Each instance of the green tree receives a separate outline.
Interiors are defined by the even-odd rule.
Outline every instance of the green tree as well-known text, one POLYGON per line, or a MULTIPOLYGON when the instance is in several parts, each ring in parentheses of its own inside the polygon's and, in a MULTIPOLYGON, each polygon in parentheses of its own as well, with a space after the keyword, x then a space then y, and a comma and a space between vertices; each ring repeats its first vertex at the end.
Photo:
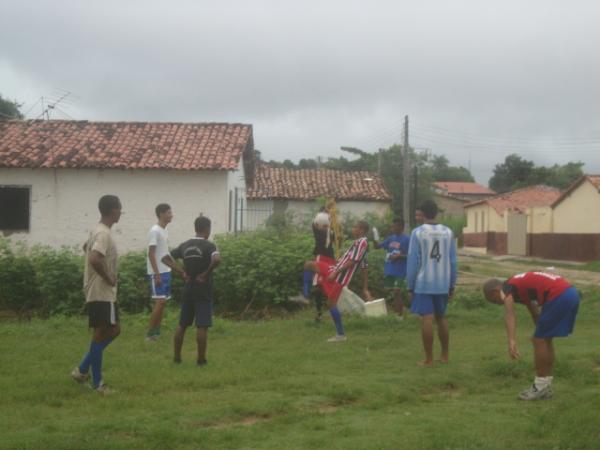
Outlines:
POLYGON ((489 187, 499 193, 507 192, 519 187, 527 186, 527 181, 532 175, 534 168, 534 162, 526 160, 515 154, 511 154, 506 157, 504 162, 495 166, 492 176, 489 181, 489 187))
POLYGON ((23 119, 23 114, 18 110, 21 105, 14 101, 11 101, 2 97, 0 93, 0 121, 15 119, 23 119))
POLYGON ((449 166, 449 160, 443 155, 432 155, 429 167, 432 172, 432 177, 434 181, 454 181, 473 182, 475 181, 469 170, 464 167, 460 166, 459 167, 449 166))
POLYGON ((500 193, 507 192, 524 187, 542 184, 555 187, 561 189, 565 189, 578 178, 583 175, 584 162, 570 162, 564 165, 556 164, 550 167, 540 166, 536 167, 534 163, 523 159, 517 155, 513 154, 506 157, 504 163, 495 166, 494 173, 489 183, 490 187, 500 193))

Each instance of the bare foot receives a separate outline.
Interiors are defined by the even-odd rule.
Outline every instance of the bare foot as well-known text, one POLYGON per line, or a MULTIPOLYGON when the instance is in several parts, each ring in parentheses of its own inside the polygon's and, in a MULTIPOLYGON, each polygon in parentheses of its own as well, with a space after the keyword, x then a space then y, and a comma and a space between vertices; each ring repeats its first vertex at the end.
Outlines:
POLYGON ((433 361, 429 360, 424 360, 417 363, 417 365, 421 367, 432 367, 433 365, 433 361))
POLYGON ((436 361, 442 364, 447 364, 449 362, 448 358, 441 358, 436 361))

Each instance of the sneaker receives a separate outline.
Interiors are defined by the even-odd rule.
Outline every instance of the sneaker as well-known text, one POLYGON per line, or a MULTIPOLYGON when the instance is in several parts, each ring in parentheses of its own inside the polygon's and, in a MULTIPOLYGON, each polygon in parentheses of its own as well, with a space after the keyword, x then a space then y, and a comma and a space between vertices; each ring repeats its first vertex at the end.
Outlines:
POLYGON ((290 297, 287 299, 291 302, 296 303, 303 305, 309 305, 309 300, 302 295, 295 295, 297 296, 290 297))
POLYGON ((144 339, 148 342, 154 342, 158 340, 158 335, 150 335, 152 336, 148 336, 144 339))
POLYGON ((522 391, 519 395, 519 399, 524 400, 530 400, 549 399, 553 397, 553 392, 550 386, 538 390, 533 384, 529 389, 522 391))
POLYGON ((75 367, 71 373, 71 376, 73 380, 81 384, 87 382, 85 381, 89 380, 90 375, 91 374, 87 373, 84 374, 80 372, 79 367, 75 367))
POLYGON ((114 393, 115 391, 102 382, 101 383, 97 388, 94 388, 95 391, 102 395, 109 395, 114 393))
POLYGON ((205 359, 201 360, 198 360, 197 362, 197 366, 203 366, 207 365, 207 360, 205 359))
POLYGON ((328 339, 327 342, 342 342, 347 340, 347 337, 344 335, 337 335, 328 339))

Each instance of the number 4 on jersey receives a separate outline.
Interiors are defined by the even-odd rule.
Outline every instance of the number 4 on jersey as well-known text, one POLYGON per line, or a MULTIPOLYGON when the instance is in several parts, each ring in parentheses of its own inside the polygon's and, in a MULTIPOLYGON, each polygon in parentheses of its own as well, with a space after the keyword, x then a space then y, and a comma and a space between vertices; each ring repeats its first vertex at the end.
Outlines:
POLYGON ((440 245, 439 240, 435 240, 429 256, 430 256, 431 259, 435 259, 439 264, 440 258, 441 260, 440 245))

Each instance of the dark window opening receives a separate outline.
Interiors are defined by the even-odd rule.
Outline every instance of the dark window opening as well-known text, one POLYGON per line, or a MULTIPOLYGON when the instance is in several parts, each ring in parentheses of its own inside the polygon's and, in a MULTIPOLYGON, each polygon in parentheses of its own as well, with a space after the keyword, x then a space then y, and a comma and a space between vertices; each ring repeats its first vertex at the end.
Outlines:
POLYGON ((0 230, 21 231, 29 231, 30 227, 30 187, 0 186, 0 230))

